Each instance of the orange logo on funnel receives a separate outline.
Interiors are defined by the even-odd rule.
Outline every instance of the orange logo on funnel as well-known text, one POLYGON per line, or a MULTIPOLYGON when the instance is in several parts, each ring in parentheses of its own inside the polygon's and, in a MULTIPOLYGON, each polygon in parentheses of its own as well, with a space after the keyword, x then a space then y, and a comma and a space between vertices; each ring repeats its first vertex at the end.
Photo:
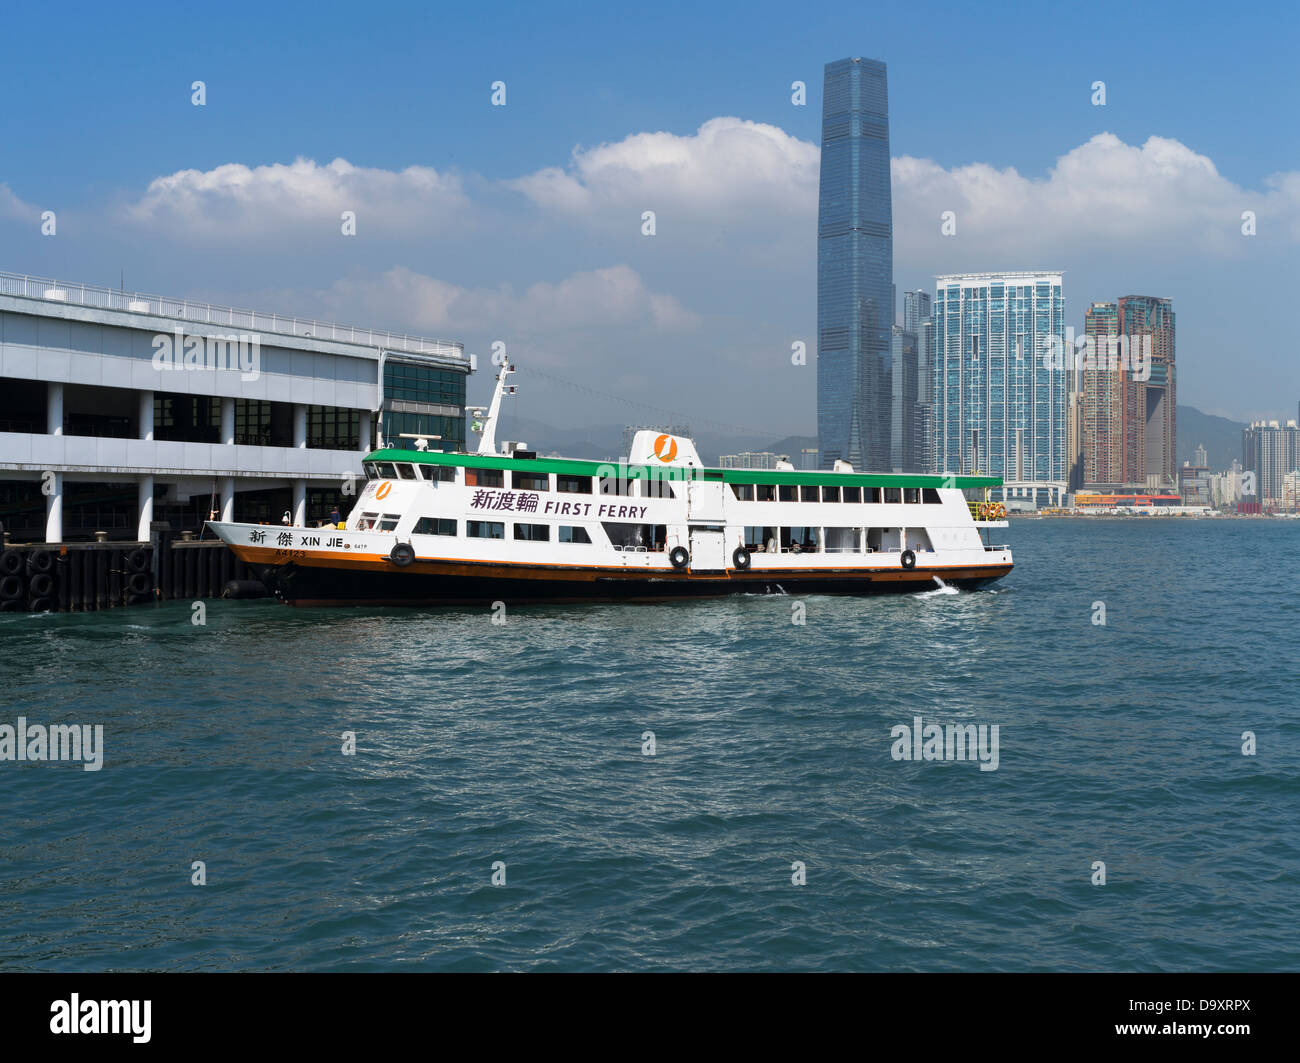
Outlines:
POLYGON ((674 460, 678 452, 677 444, 674 438, 666 434, 662 434, 655 440, 654 449, 656 457, 662 462, 668 463, 674 460))
POLYGON ((392 485, 391 481, 384 481, 377 489, 375 493, 375 499, 383 499, 390 493, 392 485))

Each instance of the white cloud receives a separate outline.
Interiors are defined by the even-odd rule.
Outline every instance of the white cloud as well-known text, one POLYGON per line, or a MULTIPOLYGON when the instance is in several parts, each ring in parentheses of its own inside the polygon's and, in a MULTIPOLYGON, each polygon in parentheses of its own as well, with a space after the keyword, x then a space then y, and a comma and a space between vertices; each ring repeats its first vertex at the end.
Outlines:
POLYGON ((694 134, 682 136, 664 132, 634 134, 616 143, 575 149, 568 169, 548 168, 506 183, 545 209, 568 213, 596 211, 611 207, 640 210, 674 208, 696 214, 751 215, 756 209, 805 217, 816 208, 819 149, 774 126, 730 117, 718 117, 705 122, 694 134))
POLYGON ((626 332, 646 330, 667 334, 693 328, 699 319, 670 295, 649 290, 637 272, 622 264, 610 267, 577 272, 557 282, 536 282, 518 294, 508 284, 497 288, 467 288, 402 267, 393 268, 376 278, 338 281, 319 298, 332 314, 397 322, 414 330, 454 336, 480 332, 553 338, 569 333, 608 329, 626 332))
POLYGON ((127 207, 127 217, 137 222, 158 224, 171 233, 221 239, 271 234, 293 227, 315 226, 332 235, 340 232, 342 211, 355 211, 358 235, 378 233, 390 236, 434 231, 448 224, 454 214, 470 205, 459 179, 427 167, 412 166, 400 171, 358 167, 339 157, 324 166, 300 157, 291 164, 275 164, 250 167, 235 162, 205 171, 186 169, 151 181, 142 198, 127 207))
POLYGON ((16 220, 30 220, 34 222, 39 221, 39 210, 25 203, 16 196, 6 183, 0 182, 0 216, 12 218, 16 220))
POLYGON ((1044 179, 1029 179, 1013 168, 998 169, 981 162, 947 169, 930 160, 904 156, 893 161, 896 257, 918 264, 949 262, 954 255, 967 264, 976 256, 988 263, 1000 258, 1002 265, 1056 266, 1081 253, 1107 250, 1129 254, 1137 250, 1154 262, 1175 259, 1192 252, 1232 255, 1248 249, 1241 232, 1242 211, 1255 210, 1262 235, 1269 228, 1289 239, 1300 239, 1300 173, 1280 174, 1265 181, 1267 191, 1251 193, 1223 177, 1209 158, 1172 139, 1151 136, 1141 147, 1126 144, 1111 133, 1100 134, 1060 157, 1044 179), (939 222, 944 211, 956 213, 957 236, 942 237, 939 222))

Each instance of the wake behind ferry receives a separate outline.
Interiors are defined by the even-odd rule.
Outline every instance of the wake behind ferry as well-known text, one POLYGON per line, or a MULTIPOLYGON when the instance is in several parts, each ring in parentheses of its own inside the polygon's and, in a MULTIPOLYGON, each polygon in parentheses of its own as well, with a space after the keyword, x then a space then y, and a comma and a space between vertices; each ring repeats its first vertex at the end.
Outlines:
POLYGON ((1013 568, 1010 548, 989 542, 991 530, 1008 527, 1001 504, 977 500, 1002 483, 998 477, 859 473, 842 460, 829 471, 797 471, 784 460, 774 470, 705 468, 690 438, 651 431, 637 432, 627 460, 613 463, 538 456, 519 443, 496 444, 496 422, 514 365, 501 367, 490 407, 475 426, 481 437, 476 453, 433 452, 421 438, 414 449, 381 449, 366 455, 364 486, 346 522, 333 527, 309 528, 209 521, 210 527, 285 602, 306 605, 422 605, 493 601, 656 600, 744 593, 874 594, 932 590, 939 584, 974 589, 1004 576, 1013 568))

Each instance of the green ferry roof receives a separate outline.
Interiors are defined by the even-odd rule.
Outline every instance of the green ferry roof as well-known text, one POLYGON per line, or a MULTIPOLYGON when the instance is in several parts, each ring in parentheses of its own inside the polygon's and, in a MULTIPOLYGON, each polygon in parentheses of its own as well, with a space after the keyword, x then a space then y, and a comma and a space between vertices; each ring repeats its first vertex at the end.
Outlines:
MULTIPOLYGON (((654 466, 546 457, 529 458, 388 448, 371 452, 364 460, 376 462, 387 461, 494 469, 520 469, 540 472, 587 476, 597 476, 603 468, 626 469, 634 478, 684 479, 689 471, 686 467, 666 465, 654 466)), ((995 476, 953 476, 937 474, 843 473, 823 471, 772 470, 739 468, 717 469, 700 467, 697 474, 703 479, 730 483, 786 485, 856 485, 878 487, 984 488, 1002 486, 1002 478, 995 476)))

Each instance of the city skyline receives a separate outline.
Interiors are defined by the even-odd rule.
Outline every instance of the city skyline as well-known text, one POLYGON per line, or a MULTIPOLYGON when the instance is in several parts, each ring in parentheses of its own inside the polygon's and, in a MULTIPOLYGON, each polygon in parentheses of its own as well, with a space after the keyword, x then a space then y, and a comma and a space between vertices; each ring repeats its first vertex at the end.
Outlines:
MULTIPOLYGON (((499 339, 519 362, 680 412, 796 433, 815 424, 815 371, 790 364, 794 342, 815 356, 816 212, 822 65, 846 50, 837 35, 763 6, 739 33, 755 39, 763 62, 722 55, 688 67, 683 79, 663 78, 664 42, 621 43, 608 17, 590 19, 578 37, 525 13, 534 47, 497 51, 491 34, 453 20, 446 28, 460 46, 436 84, 399 68, 396 85, 351 87, 346 97, 297 57, 267 54, 257 85, 231 83, 229 47, 193 32, 194 45, 146 78, 106 76, 101 42, 122 35, 106 16, 83 14, 63 50, 97 87, 86 111, 85 82, 49 84, 35 54, 16 56, 0 78, 29 103, 0 117, 8 152, 0 168, 0 268, 453 338, 484 358, 499 339), (169 130, 166 138, 111 120, 125 114, 156 114, 169 130), (684 403, 673 382, 687 372, 711 401, 684 403), (376 104, 390 90, 410 101, 399 116, 376 104), (342 211, 356 211, 357 237, 339 234, 342 211), (493 109, 491 84, 505 81, 508 103, 493 109), (44 211, 57 214, 57 236, 41 235, 44 211), (207 83, 205 106, 190 103, 195 80, 207 83), (642 236, 644 211, 656 212, 656 236, 642 236)), ((1112 55, 1047 59, 1061 37, 1107 16, 1104 4, 1084 20, 1068 14, 1056 32, 1017 27, 1047 48, 1015 71, 982 61, 1011 17, 948 12, 944 23, 986 51, 916 41, 915 20, 884 11, 867 45, 891 64, 895 282, 900 293, 929 285, 934 273, 1034 267, 1047 261, 1069 272, 1072 308, 1125 291, 1157 292, 1183 307, 1179 388, 1185 402, 1240 421, 1285 415, 1271 395, 1300 393, 1300 369, 1284 357, 1262 298, 1300 241, 1300 208, 1292 147, 1267 132, 1231 54, 1215 86, 1202 85, 1168 53, 1117 40, 1112 55), (972 117, 947 103, 965 85, 987 98, 1014 92, 1022 103, 1015 122, 972 117), (1257 214, 1256 236, 1241 233, 1245 210, 1257 214), (1139 59, 1148 76, 1136 82, 1122 74, 1139 59), (945 209, 956 214, 956 233, 940 232, 945 209), (1095 80, 1107 84, 1105 105, 1093 104, 1095 80)), ((360 63, 391 60, 419 36, 423 17, 379 13, 367 39, 332 31, 360 63)), ((1124 19, 1206 47, 1215 39, 1204 18, 1144 12, 1124 19)), ((538 387, 522 399, 526 412, 561 420, 582 414, 581 400, 538 387)), ((172 12, 166 25, 136 27, 132 37, 145 49, 194 24, 195 14, 172 12)), ((17 10, 12 31, 40 38, 39 15, 17 10)), ((1283 109, 1298 90, 1281 80, 1262 89, 1283 109)), ((256 40, 240 44, 254 63, 269 45, 256 40)), ((471 401, 484 402, 488 380, 471 379, 471 401)))

